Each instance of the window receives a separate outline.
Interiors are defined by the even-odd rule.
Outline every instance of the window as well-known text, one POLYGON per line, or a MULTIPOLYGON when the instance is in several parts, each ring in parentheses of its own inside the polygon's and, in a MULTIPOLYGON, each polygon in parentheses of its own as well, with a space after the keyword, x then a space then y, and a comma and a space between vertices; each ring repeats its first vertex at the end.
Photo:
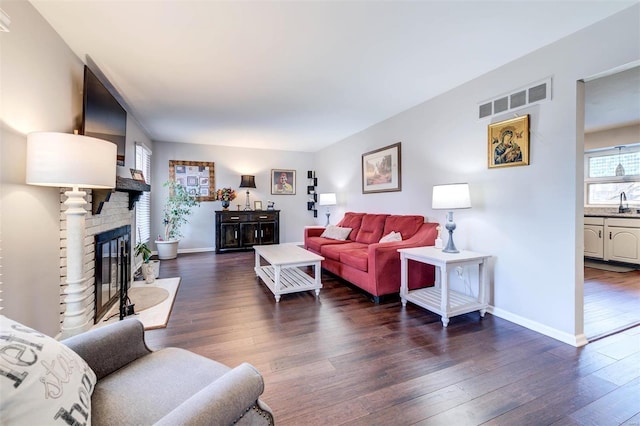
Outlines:
MULTIPOLYGON (((137 228, 136 237, 136 243, 141 242, 145 243, 149 242, 150 236, 151 217, 150 212, 151 208, 150 201, 150 192, 144 192, 136 204, 136 224, 137 228)), ((151 176, 151 151, 144 145, 136 143, 135 150, 135 167, 143 172, 147 184, 151 184, 150 178, 151 176)))
POLYGON ((619 206, 621 194, 625 193, 628 204, 640 206, 640 144, 627 146, 621 151, 615 148, 593 151, 585 153, 585 190, 586 204, 592 206, 619 206), (616 170, 619 164, 624 168, 624 176, 616 176, 616 170))

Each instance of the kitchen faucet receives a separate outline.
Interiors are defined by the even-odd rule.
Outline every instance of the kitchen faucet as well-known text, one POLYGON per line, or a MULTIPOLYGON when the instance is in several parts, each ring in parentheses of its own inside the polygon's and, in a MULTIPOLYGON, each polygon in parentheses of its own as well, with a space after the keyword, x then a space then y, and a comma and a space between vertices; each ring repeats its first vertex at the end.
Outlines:
POLYGON ((623 190, 623 192, 621 192, 620 197, 619 213, 626 213, 630 211, 627 200, 626 194, 623 190), (625 202, 625 206, 623 206, 623 201, 625 202))

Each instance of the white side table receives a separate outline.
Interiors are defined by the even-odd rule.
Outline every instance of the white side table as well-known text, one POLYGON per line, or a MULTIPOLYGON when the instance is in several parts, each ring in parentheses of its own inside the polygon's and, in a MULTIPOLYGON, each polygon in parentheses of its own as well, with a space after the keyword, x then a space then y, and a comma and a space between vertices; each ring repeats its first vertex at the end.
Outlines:
POLYGON ((479 310, 482 318, 485 314, 488 304, 489 283, 487 273, 486 262, 491 256, 464 250, 457 253, 445 253, 441 250, 431 246, 423 247, 399 249, 401 261, 401 281, 400 294, 403 308, 408 301, 442 316, 442 325, 447 328, 450 317, 479 310), (449 272, 458 267, 470 266, 478 265, 479 271, 478 294, 477 298, 455 291, 450 290, 448 280, 449 272), (409 259, 415 261, 436 266, 435 286, 408 291, 408 263, 409 259))

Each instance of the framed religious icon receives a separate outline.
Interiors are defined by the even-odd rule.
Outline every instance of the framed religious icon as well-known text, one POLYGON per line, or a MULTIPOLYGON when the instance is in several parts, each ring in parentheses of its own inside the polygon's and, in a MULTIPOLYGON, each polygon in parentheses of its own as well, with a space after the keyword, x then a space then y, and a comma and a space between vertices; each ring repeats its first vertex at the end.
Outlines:
POLYGON ((490 124, 488 127, 488 168, 494 168, 529 165, 529 115, 490 124))
POLYGON ((366 153, 362 155, 362 194, 384 192, 401 191, 401 142, 366 153))
POLYGON ((215 194, 214 162, 189 161, 169 160, 169 179, 178 183, 185 187, 188 193, 193 196, 199 201, 216 201, 215 194))

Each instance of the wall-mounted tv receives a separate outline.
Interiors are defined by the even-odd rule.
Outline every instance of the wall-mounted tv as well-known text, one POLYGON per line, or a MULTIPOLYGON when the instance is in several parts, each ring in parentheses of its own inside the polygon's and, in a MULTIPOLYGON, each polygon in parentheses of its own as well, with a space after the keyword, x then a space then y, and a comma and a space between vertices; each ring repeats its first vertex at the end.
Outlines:
POLYGON ((117 166, 125 166, 126 136, 126 125, 127 115, 126 111, 93 72, 85 65, 84 72, 83 111, 82 130, 82 134, 112 142, 117 145, 117 166))

